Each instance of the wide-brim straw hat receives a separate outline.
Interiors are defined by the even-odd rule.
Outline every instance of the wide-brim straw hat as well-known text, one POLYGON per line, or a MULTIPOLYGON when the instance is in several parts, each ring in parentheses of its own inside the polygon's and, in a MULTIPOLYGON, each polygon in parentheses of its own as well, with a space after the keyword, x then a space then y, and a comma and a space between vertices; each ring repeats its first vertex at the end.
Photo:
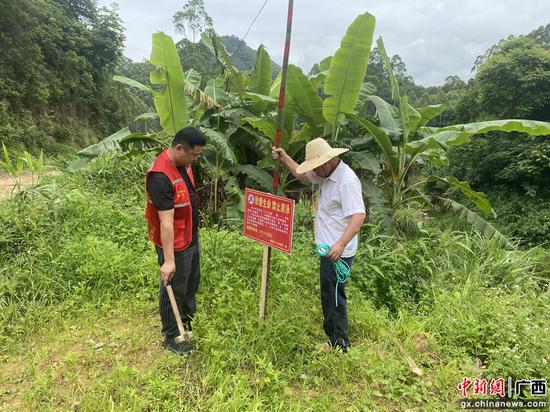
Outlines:
POLYGON ((296 168, 296 173, 304 173, 312 170, 322 165, 337 156, 350 150, 345 148, 333 148, 322 138, 317 138, 307 143, 305 150, 305 161, 296 168))

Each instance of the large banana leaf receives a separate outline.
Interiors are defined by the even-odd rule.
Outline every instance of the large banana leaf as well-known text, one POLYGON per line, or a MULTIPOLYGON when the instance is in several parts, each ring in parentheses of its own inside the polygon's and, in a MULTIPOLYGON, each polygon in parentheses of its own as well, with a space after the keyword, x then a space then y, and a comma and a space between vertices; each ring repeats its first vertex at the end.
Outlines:
POLYGON ((233 165, 237 163, 237 159, 232 147, 229 142, 226 136, 216 130, 209 128, 202 128, 201 126, 200 130, 206 138, 208 143, 215 147, 218 153, 226 160, 233 165))
POLYGON ((361 152, 354 152, 350 155, 353 161, 359 168, 364 170, 368 170, 372 172, 376 175, 380 174, 382 170, 379 163, 378 159, 371 153, 367 151, 361 152))
POLYGON ((373 84, 368 82, 364 82, 361 86, 359 93, 358 99, 354 112, 358 112, 360 113, 365 107, 367 101, 370 96, 376 91, 376 86, 373 84))
POLYGON ((323 115, 323 102, 316 90, 311 84, 300 68, 294 65, 289 65, 287 75, 287 84, 286 88, 288 95, 293 101, 297 107, 300 114, 313 129, 317 129, 318 126, 325 122, 323 115))
POLYGON ((255 128, 261 131, 273 141, 275 140, 277 127, 275 121, 271 119, 255 117, 246 117, 242 119, 242 120, 248 123, 255 128))
POLYGON ((216 33, 209 31, 201 34, 201 39, 203 43, 223 66, 227 70, 229 71, 229 77, 233 91, 239 96, 241 100, 244 99, 246 91, 244 85, 246 81, 243 74, 236 69, 232 64, 232 60, 230 55, 216 33))
POLYGON ((422 117, 422 119, 419 124, 419 126, 425 126, 430 121, 434 118, 438 116, 446 110, 446 106, 443 104, 439 104, 437 105, 428 105, 418 109, 418 111, 422 117))
POLYGON ((325 118, 331 125, 335 125, 344 117, 343 113, 352 113, 355 108, 366 71, 370 54, 375 23, 375 18, 368 13, 357 16, 349 27, 341 43, 340 47, 331 60, 329 72, 324 85, 324 93, 328 96, 323 102, 323 113, 325 118))
POLYGON ((484 193, 474 191, 470 186, 468 182, 462 182, 458 181, 455 177, 444 178, 432 175, 427 179, 430 181, 437 181, 445 183, 449 185, 457 188, 475 204, 479 208, 486 213, 492 215, 496 218, 496 213, 492 208, 489 201, 484 193))
POLYGON ((154 94, 155 92, 152 88, 148 87, 137 81, 123 76, 114 75, 113 80, 130 86, 154 94))
POLYGON ((450 130, 443 131, 440 131, 419 140, 408 142, 405 147, 407 151, 414 156, 425 151, 439 148, 444 150, 448 150, 448 147, 457 146, 470 141, 468 133, 450 130))
POLYGON ((279 98, 280 87, 282 78, 282 70, 281 70, 273 81, 271 86, 269 95, 274 98, 277 99, 279 98))
POLYGON ((272 81, 272 63, 269 55, 262 44, 260 45, 257 52, 254 70, 251 72, 251 81, 249 87, 250 91, 264 95, 269 95, 272 81))
POLYGON ((241 173, 246 175, 257 184, 259 188, 267 191, 271 191, 272 187, 272 176, 268 172, 250 164, 238 164, 232 168, 233 173, 241 173))
POLYGON ((394 222, 392 218, 392 212, 388 204, 387 198, 381 189, 370 181, 363 179, 362 182, 362 192, 365 199, 367 200, 369 212, 369 221, 379 221, 382 223, 386 233, 394 233, 394 222))
POLYGON ((150 73, 150 77, 151 83, 164 86, 163 90, 154 94, 154 103, 160 119, 160 124, 168 135, 172 136, 186 125, 188 116, 187 106, 185 98, 184 77, 179 58, 175 45, 171 37, 161 32, 153 33, 153 45, 150 59, 150 63, 156 66, 156 69, 150 73))
MULTIPOLYGON (((242 120, 248 123, 255 128, 259 130, 263 133, 268 136, 274 145, 276 138, 277 125, 274 119, 255 117, 246 117, 242 119, 242 120)), ((290 137, 286 129, 281 130, 281 136, 280 147, 286 150, 288 148, 289 142, 290 137)), ((294 120, 295 115, 290 112, 287 113, 292 116, 294 120)), ((286 112, 288 109, 285 107, 283 110, 286 112)))
POLYGON ((381 98, 375 95, 371 95, 366 99, 375 105, 376 109, 376 113, 378 118, 380 122, 380 126, 387 131, 396 131, 400 129, 395 110, 393 106, 381 98))
POLYGON ((319 63, 319 68, 320 72, 327 71, 329 70, 330 66, 333 56, 329 56, 325 58, 319 63))
POLYGON ((190 84, 196 88, 199 88, 201 83, 201 74, 197 71, 195 69, 191 68, 184 74, 185 84, 190 84))
POLYGON ((252 92, 246 92, 246 97, 253 101, 253 102, 257 104, 259 103, 267 105, 268 104, 274 104, 278 102, 278 100, 270 96, 252 92))
POLYGON ((228 95, 223 87, 223 79, 219 78, 214 79, 210 79, 207 83, 205 89, 205 93, 218 105, 223 106, 230 102, 230 96, 228 95))
POLYGON ((123 151, 128 152, 134 154, 138 153, 142 154, 144 152, 149 151, 153 151, 160 152, 165 148, 165 144, 161 141, 155 138, 156 134, 133 134, 120 140, 120 146, 123 151))
POLYGON ((244 212, 244 192, 240 188, 237 179, 233 176, 229 176, 225 185, 224 189, 227 196, 226 207, 226 215, 227 219, 230 223, 237 224, 241 223, 243 218, 244 212))
MULTIPOLYGON (((271 86, 272 76, 272 63, 269 55, 262 44, 260 45, 257 52, 256 57, 255 66, 251 74, 249 89, 252 92, 261 95, 269 95, 271 86)), ((258 102, 254 104, 252 111, 259 113, 263 112, 267 105, 265 102, 258 102)))
POLYGON ((94 157, 110 151, 118 149, 120 146, 120 141, 125 138, 131 136, 132 134, 128 127, 125 127, 97 143, 79 151, 78 154, 87 157, 94 157))
POLYGON ((372 136, 384 154, 391 168, 393 177, 397 179, 399 167, 399 161, 397 155, 392 145, 390 138, 384 130, 365 119, 353 114, 349 114, 346 116, 357 124, 367 130, 372 136))
POLYGON ((158 114, 155 112, 147 112, 139 115, 134 118, 133 121, 144 120, 149 120, 158 119, 158 114))
POLYGON ((382 59, 384 65, 389 75, 392 94, 392 99, 395 105, 399 105, 400 97, 399 88, 397 80, 394 74, 387 54, 383 42, 382 37, 379 37, 377 41, 377 48, 380 55, 382 59))
POLYGON ((463 205, 450 199, 438 197, 436 199, 441 206, 448 208, 450 208, 457 213, 459 217, 465 220, 472 225, 485 237, 489 239, 494 239, 503 247, 508 250, 513 250, 514 248, 508 239, 494 227, 481 217, 480 216, 463 205))
POLYGON ((532 120, 516 119, 507 119, 503 120, 488 121, 465 124, 460 124, 448 126, 438 130, 451 130, 462 131, 470 135, 483 134, 491 131, 516 132, 526 133, 530 135, 550 135, 550 123, 532 120))

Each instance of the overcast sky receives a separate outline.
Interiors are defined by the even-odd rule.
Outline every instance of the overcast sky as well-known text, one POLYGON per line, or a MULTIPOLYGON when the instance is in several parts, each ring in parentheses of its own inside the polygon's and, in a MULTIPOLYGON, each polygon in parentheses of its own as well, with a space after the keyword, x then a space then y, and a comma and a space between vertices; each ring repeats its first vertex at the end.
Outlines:
MULTIPOLYGON (((368 11, 376 17, 375 39, 382 36, 389 55, 398 54, 406 64, 408 72, 417 83, 425 86, 442 84, 448 75, 457 75, 465 80, 471 77, 471 68, 476 58, 492 45, 511 34, 527 34, 540 26, 550 23, 550 0, 389 0, 374 2, 361 1, 296 0, 294 4, 294 16, 290 55, 290 62, 299 66, 307 73, 313 64, 336 51, 347 28, 357 15, 368 11)), ((149 56, 151 48, 151 34, 155 31, 162 31, 172 36, 176 42, 180 36, 175 33, 172 18, 173 14, 182 8, 186 1, 164 0, 118 0, 119 12, 126 28, 126 56, 136 61, 140 61, 149 56)), ((269 0, 247 36, 246 43, 255 50, 261 43, 265 45, 273 61, 281 65, 286 25, 287 0, 269 0)), ((265 0, 205 0, 204 4, 214 23, 215 30, 221 35, 234 34, 241 39, 265 0)), ((99 5, 110 5, 113 0, 98 0, 99 5)))

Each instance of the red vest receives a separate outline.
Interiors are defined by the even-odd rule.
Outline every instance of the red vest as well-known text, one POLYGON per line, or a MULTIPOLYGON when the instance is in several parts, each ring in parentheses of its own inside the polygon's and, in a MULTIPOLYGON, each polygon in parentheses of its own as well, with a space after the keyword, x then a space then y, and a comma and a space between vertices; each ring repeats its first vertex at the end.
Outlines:
MULTIPOLYGON (((160 172, 167 176, 172 183, 174 195, 174 250, 178 251, 186 249, 192 241, 192 208, 189 193, 185 182, 176 166, 169 157, 165 149, 157 158, 147 173, 146 178, 146 192, 147 202, 145 215, 148 225, 148 237, 151 242, 162 248, 161 233, 161 228, 158 210, 153 204, 147 189, 147 180, 152 172, 160 172)), ((193 174, 190 167, 185 168, 194 188, 195 184, 193 174)))

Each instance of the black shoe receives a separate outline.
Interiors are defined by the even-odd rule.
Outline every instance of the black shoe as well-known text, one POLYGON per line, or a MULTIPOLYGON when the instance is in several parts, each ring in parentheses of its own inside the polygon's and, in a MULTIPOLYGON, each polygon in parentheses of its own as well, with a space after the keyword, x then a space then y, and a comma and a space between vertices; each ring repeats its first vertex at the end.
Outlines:
POLYGON ((161 346, 171 352, 178 355, 182 355, 190 352, 193 350, 193 346, 190 342, 186 341, 179 343, 175 342, 174 338, 170 338, 166 337, 164 341, 162 342, 161 346))

